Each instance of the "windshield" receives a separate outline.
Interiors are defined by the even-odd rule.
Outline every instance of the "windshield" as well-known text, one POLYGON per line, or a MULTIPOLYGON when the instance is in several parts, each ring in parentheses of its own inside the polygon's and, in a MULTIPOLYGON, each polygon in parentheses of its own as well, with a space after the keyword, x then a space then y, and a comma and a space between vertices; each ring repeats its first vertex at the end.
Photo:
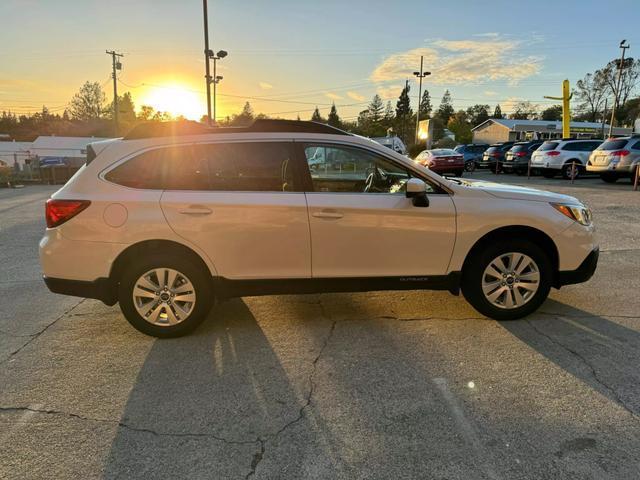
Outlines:
POLYGON ((544 142, 538 149, 538 151, 550 151, 556 149, 557 145, 558 147, 558 142, 544 142))
POLYGON ((627 139, 618 139, 614 140, 609 140, 605 142, 596 149, 598 150, 618 150, 623 149, 626 145, 628 141, 627 139))

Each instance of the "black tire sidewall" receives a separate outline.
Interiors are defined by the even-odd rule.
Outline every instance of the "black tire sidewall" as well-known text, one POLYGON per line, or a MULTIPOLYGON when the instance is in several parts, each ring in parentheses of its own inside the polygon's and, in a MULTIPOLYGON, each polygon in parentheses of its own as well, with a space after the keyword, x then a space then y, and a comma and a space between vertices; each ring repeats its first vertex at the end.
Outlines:
POLYGON ((465 298, 477 311, 486 316, 498 320, 514 320, 527 316, 536 310, 547 298, 552 284, 553 276, 552 265, 547 255, 537 245, 525 240, 504 240, 488 245, 473 256, 465 266, 462 277, 462 291, 465 298), (516 252, 525 254, 532 258, 538 266, 540 273, 540 282, 538 290, 530 301, 520 308, 507 310, 494 306, 486 299, 482 290, 482 276, 487 265, 498 256, 510 252, 516 252))
POLYGON ((212 298, 211 279, 207 272, 203 271, 202 267, 189 258, 173 254, 155 254, 141 259, 135 262, 126 269, 121 278, 118 290, 118 295, 120 307, 127 321, 135 328, 142 333, 159 338, 169 338, 182 336, 194 330, 205 319, 209 312, 212 304, 212 298), (196 304, 193 311, 187 319, 174 326, 159 326, 149 323, 139 315, 133 303, 132 290, 139 277, 146 272, 155 268, 171 268, 184 274, 194 285, 196 296, 196 304))

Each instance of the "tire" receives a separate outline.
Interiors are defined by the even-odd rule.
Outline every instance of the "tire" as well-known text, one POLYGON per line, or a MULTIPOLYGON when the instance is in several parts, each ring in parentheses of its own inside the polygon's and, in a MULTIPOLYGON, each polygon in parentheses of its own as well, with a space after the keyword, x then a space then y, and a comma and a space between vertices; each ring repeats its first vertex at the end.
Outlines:
POLYGON ((571 171, 572 163, 575 163, 575 175, 574 179, 580 178, 580 171, 582 166, 580 162, 576 160, 570 161, 564 164, 561 171, 562 178, 567 180, 571 180, 571 171))
POLYGON ((536 310, 547 299, 552 283, 552 265, 546 254, 535 244, 526 240, 502 240, 490 244, 476 252, 473 257, 468 259, 463 269, 462 276, 462 292, 467 301, 480 313, 495 320, 514 320, 527 316, 536 310), (520 273, 521 277, 516 276, 507 278, 503 281, 499 277, 494 281, 494 276, 486 271, 490 265, 503 256, 510 254, 524 255, 521 260, 529 265, 531 260, 535 269, 526 266, 520 273), (488 290, 489 294, 494 294, 499 290, 503 291, 496 297, 496 302, 502 302, 502 306, 490 301, 483 291, 483 282, 489 282, 484 285, 488 290), (536 291, 527 295, 531 290, 536 272, 538 281, 536 291), (515 292, 518 292, 523 303, 519 306, 514 303, 518 300, 515 292), (511 297, 512 307, 508 307, 508 301, 507 296, 511 297), (512 288, 504 290, 510 284, 506 282, 511 282, 512 288), (489 284, 496 284, 495 289, 489 284))
POLYGON ((209 272, 207 272, 191 258, 171 253, 163 254, 154 253, 135 262, 126 269, 120 280, 118 295, 121 311, 132 326, 142 333, 159 338, 169 338, 182 336, 192 331, 199 326, 209 313, 212 303, 211 278, 209 272), (158 274, 152 273, 145 281, 141 278, 154 270, 159 270, 161 274, 170 279, 174 274, 172 288, 174 295, 171 299, 171 290, 165 292, 162 288, 165 282, 158 280, 158 274), (155 323, 144 318, 138 309, 153 308, 154 302, 157 306, 149 317, 157 316, 155 323), (134 289, 138 286, 154 297, 147 300, 147 294, 134 300, 134 289), (152 285, 157 285, 163 296, 159 296, 150 290, 152 285), (193 302, 188 301, 180 302, 177 297, 188 299, 193 298, 193 302), (171 321, 171 313, 176 320, 171 321), (171 303, 164 303, 163 299, 171 303))
POLYGON ((602 180, 607 183, 616 183, 619 178, 619 176, 615 173, 604 173, 600 174, 601 181, 602 180))
POLYGON ((464 172, 464 170, 458 170, 460 171, 455 171, 454 174, 455 177, 462 177, 464 172))
POLYGON ((476 168, 475 161, 471 160, 466 162, 465 161, 465 165, 464 170, 468 172, 473 172, 475 169, 476 168))
POLYGON ((542 172, 542 176, 549 179, 554 178, 556 175, 556 171, 552 169, 543 169, 542 172))

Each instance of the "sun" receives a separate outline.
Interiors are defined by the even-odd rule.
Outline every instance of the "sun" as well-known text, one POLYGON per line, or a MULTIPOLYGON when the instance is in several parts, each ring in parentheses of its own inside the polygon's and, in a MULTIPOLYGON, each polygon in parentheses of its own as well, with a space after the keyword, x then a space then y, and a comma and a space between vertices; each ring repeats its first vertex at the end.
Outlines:
POLYGON ((182 116, 188 119, 195 120, 199 120, 206 112, 206 106, 204 96, 193 89, 185 85, 174 83, 163 85, 149 85, 141 98, 140 105, 147 105, 152 107, 157 111, 170 113, 169 114, 174 117, 182 116))

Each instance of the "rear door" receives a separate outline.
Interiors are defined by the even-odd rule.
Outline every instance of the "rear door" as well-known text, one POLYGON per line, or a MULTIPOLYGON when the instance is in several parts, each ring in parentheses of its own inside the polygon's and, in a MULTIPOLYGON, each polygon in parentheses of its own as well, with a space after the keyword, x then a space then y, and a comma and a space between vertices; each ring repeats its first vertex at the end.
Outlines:
POLYGON ((445 274, 453 249, 456 229, 454 205, 449 195, 432 188, 429 197, 430 207, 416 207, 405 195, 404 186, 411 173, 404 166, 375 152, 358 147, 336 144, 308 143, 301 147, 308 163, 322 149, 325 156, 336 160, 332 167, 311 172, 307 193, 312 244, 312 275, 316 278, 341 277, 397 277, 445 274))
POLYGON ((199 165, 207 177, 206 185, 201 181, 196 189, 167 188, 162 194, 161 205, 168 222, 177 234, 196 244, 209 255, 219 275, 231 279, 309 278, 311 274, 309 226, 305 196, 299 185, 299 174, 293 158, 293 143, 282 141, 261 141, 257 142, 224 142, 195 145, 190 163, 199 165))

